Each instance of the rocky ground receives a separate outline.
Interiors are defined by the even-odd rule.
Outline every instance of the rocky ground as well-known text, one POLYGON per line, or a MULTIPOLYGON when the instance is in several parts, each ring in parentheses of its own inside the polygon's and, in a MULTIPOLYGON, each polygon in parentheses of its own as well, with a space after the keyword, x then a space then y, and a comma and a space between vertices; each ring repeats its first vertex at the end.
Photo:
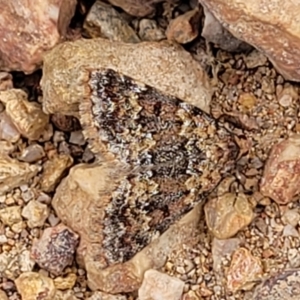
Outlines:
MULTIPOLYGON (((187 300, 208 299, 214 300, 233 299, 299 299, 300 257, 299 251, 300 240, 299 171, 300 136, 294 134, 300 132, 299 113, 299 85, 284 79, 264 55, 247 44, 236 39, 226 31, 219 32, 219 44, 231 45, 232 49, 223 50, 219 45, 206 43, 216 34, 204 25, 204 13, 197 1, 151 1, 142 7, 133 0, 127 6, 116 0, 109 3, 79 1, 73 19, 65 34, 65 40, 75 41, 82 37, 89 39, 98 37, 135 44, 145 41, 157 42, 167 38, 180 44, 208 74, 199 80, 204 87, 209 81, 212 98, 208 107, 204 101, 197 105, 205 111, 209 107, 210 115, 231 133, 239 150, 233 166, 220 180, 220 184, 209 194, 200 208, 200 220, 192 230, 191 238, 182 243, 178 242, 169 252, 163 266, 146 271, 141 285, 127 292, 111 291, 114 295, 94 290, 92 275, 94 270, 85 260, 89 244, 82 241, 94 232, 83 232, 94 225, 86 228, 82 219, 86 207, 83 200, 91 194, 78 192, 78 178, 85 183, 89 175, 80 169, 81 164, 92 164, 99 158, 88 145, 74 103, 63 103, 54 114, 56 98, 49 105, 45 99, 48 77, 41 80, 44 71, 36 58, 27 63, 16 63, 4 56, 0 74, 0 250, 0 300, 11 299, 91 299, 187 300), (75 203, 73 191, 82 199, 75 203), (73 220, 67 214, 74 211, 73 220), (63 208, 59 201, 67 203, 63 208), (74 208, 78 203, 77 214, 74 208)), ((70 12, 76 5, 70 1, 65 9, 70 12)), ((162 79, 160 83, 166 94, 168 84, 162 79)), ((197 70, 192 70, 190 78, 199 74, 197 70)), ((140 74, 148 74, 141 66, 140 74)), ((190 104, 195 99, 191 91, 190 104)), ((67 55, 53 59, 66 59, 67 55)), ((176 229, 168 233, 176 234, 176 229)), ((180 91, 175 96, 180 97, 180 91)))

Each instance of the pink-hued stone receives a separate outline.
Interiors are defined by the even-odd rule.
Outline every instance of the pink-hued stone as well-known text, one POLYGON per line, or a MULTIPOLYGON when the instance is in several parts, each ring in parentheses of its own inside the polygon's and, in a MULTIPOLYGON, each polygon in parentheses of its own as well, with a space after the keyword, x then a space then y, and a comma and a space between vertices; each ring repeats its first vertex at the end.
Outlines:
POLYGON ((263 195, 271 198, 279 204, 286 204, 292 201, 296 195, 300 192, 300 134, 296 134, 274 146, 266 163, 263 177, 260 186, 260 190, 263 195))
POLYGON ((0 20, 1 27, 5 28, 5 30, 0 30, 0 70, 9 71, 23 71, 26 73, 31 73, 41 65, 44 53, 55 46, 65 34, 71 19, 75 11, 76 4, 77 0, 38 0, 34 1, 26 0, 16 0, 12 1, 0 0, 0 5, 1 9, 0 20))
POLYGON ((76 234, 67 227, 61 223, 59 225, 45 229, 45 230, 40 239, 34 243, 31 251, 31 255, 33 259, 37 262, 40 267, 50 272, 55 275, 59 275, 63 272, 64 268, 72 263, 78 242, 78 235, 76 234))

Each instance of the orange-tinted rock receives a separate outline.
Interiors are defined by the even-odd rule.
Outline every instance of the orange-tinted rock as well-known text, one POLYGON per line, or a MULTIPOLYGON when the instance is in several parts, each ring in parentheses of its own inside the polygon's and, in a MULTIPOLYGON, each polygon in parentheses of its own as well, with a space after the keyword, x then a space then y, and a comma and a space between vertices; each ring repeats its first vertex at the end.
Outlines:
POLYGON ((300 36, 299 19, 300 7, 298 1, 288 0, 283 2, 278 0, 269 1, 267 0, 252 0, 248 1, 232 0, 198 0, 203 5, 220 21, 222 25, 236 37, 248 43, 263 52, 272 62, 278 71, 288 80, 300 81, 300 68, 299 64, 300 46, 300 36))
POLYGON ((164 41, 160 42, 146 42, 135 44, 130 44, 119 42, 115 42, 100 38, 94 39, 80 40, 73 42, 67 42, 57 46, 45 56, 43 68, 43 76, 41 82, 41 86, 43 90, 43 108, 46 113, 57 113, 69 115, 78 116, 78 106, 85 92, 86 88, 83 83, 86 81, 86 71, 91 69, 102 68, 109 68, 124 75, 128 76, 139 82, 146 84, 169 96, 174 96, 209 113, 209 106, 211 98, 211 91, 208 77, 200 65, 196 63, 192 56, 179 45, 174 43, 164 41))
POLYGON ((166 32, 167 38, 170 40, 174 40, 180 44, 184 44, 190 42, 195 39, 198 35, 199 32, 200 22, 201 13, 198 8, 195 9, 187 12, 182 15, 179 16, 170 22, 166 32))
POLYGON ((23 90, 19 89, 10 89, 5 91, 0 91, 0 101, 4 103, 6 107, 6 112, 12 122, 18 130, 22 135, 30 140, 37 140, 41 136, 49 122, 49 116, 44 113, 40 104, 32 101, 28 101, 28 96, 23 90))
POLYGON ((266 164, 260 186, 260 190, 263 195, 271 198, 279 204, 286 204, 293 201, 294 196, 298 195, 300 191, 300 134, 295 134, 284 141, 282 141, 273 147, 266 164))
POLYGON ((225 239, 229 238, 233 236, 240 230, 246 226, 250 224, 254 216, 253 212, 253 208, 248 200, 247 196, 241 193, 237 195, 230 193, 225 193, 225 194, 209 200, 206 204, 204 209, 205 213, 206 221, 208 227, 212 232, 215 237, 219 239, 225 239))
POLYGON ((0 22, 3 28, 0 32, 0 70, 9 71, 23 71, 26 73, 31 73, 41 65, 44 53, 55 46, 65 34, 70 21, 75 11, 76 0, 39 0, 35 1, 19 0, 10 1, 0 0, 1 13, 0 22))
POLYGON ((44 275, 38 273, 32 272, 25 272, 20 275, 15 281, 16 287, 23 300, 33 300, 38 299, 49 300, 53 299, 56 293, 56 289, 54 283, 52 279, 44 275))
POLYGON ((263 272, 262 265, 259 259, 253 256, 247 249, 243 248, 239 248, 239 249, 235 251, 232 257, 231 263, 226 275, 227 275, 227 287, 229 291, 234 292, 241 289, 247 290, 250 286, 251 288, 253 283, 259 279, 263 272))

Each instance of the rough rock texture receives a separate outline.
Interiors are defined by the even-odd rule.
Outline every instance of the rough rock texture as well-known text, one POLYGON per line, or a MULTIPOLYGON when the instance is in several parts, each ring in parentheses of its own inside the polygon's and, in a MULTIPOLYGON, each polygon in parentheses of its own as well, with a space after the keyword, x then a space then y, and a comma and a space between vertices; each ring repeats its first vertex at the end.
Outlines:
POLYGON ((58 154, 60 155, 56 155, 51 159, 45 162, 43 166, 43 174, 42 174, 40 183, 41 185, 41 189, 45 192, 50 192, 55 190, 55 188, 59 183, 62 177, 64 176, 68 169, 73 163, 73 159, 71 156, 63 154, 58 154))
POLYGON ((298 62, 300 43, 299 14, 300 10, 298 2, 293 0, 286 0, 282 6, 282 1, 278 0, 268 1, 270 0, 253 0, 249 1, 231 0, 198 0, 203 5, 236 37, 252 45, 264 53, 272 62, 276 68, 286 79, 291 80, 300 81, 300 68, 298 62))
POLYGON ((32 271, 35 264, 35 263, 30 257, 30 251, 26 249, 26 246, 22 246, 20 247, 11 249, 9 252, 4 252, 0 254, 0 274, 1 278, 7 278, 11 280, 15 280, 22 272, 28 272, 32 271))
POLYGON ((12 121, 15 126, 22 135, 30 140, 37 140, 41 135, 45 129, 49 121, 49 116, 43 112, 41 107, 38 103, 34 102, 29 102, 27 98, 27 94, 23 90, 19 89, 12 89, 5 91, 0 91, 0 101, 4 103, 6 107, 6 112, 12 121))
POLYGON ((294 200, 294 196, 298 195, 300 191, 300 134, 295 134, 283 141, 282 141, 273 147, 266 164, 260 186, 260 190, 262 194, 271 198, 279 204, 286 204, 294 200))
POLYGON ((300 296, 299 284, 300 284, 300 269, 295 269, 293 270, 287 270, 279 273, 269 278, 256 288, 252 299, 255 300, 298 300, 300 296))
POLYGON ((62 273, 66 266, 71 265, 74 258, 74 256, 78 242, 78 235, 71 230, 63 224, 56 225, 58 226, 45 229, 40 239, 40 240, 34 242, 31 252, 32 258, 38 263, 40 267, 56 275, 60 275, 62 273))
POLYGON ((174 96, 196 106, 204 111, 208 112, 211 95, 210 85, 207 76, 200 66, 192 59, 191 55, 180 46, 169 42, 144 42, 137 44, 127 44, 119 42, 114 42, 99 38, 90 40, 79 40, 75 42, 67 42, 56 47, 46 55, 44 61, 43 76, 41 82, 41 86, 43 90, 43 107, 45 112, 50 113, 58 113, 78 116, 78 107, 80 100, 85 92, 85 88, 82 82, 86 80, 86 70, 98 68, 110 68, 141 82, 147 79, 147 84, 158 89, 165 94, 174 96))
POLYGON ((90 10, 84 22, 84 28, 89 35, 93 38, 100 37, 110 39, 108 40, 121 41, 131 43, 137 43, 141 41, 135 32, 117 11, 111 6, 98 0, 94 4, 90 10))
MULTIPOLYGON (((74 286, 76 282, 77 277, 76 274, 72 273, 69 273, 65 276, 59 276, 54 279, 54 283, 56 288, 61 290, 65 290, 72 289, 74 286)), ((67 250, 69 250, 68 245, 66 245, 65 241, 62 242, 67 246, 67 250)), ((75 247, 73 250, 73 255, 75 252, 75 247)), ((63 253, 58 254, 61 255, 63 255, 63 253)), ((72 258, 73 260, 73 256, 72 254, 72 258)), ((58 258, 60 258, 59 255, 58 258)))
POLYGON ((253 283, 257 282, 261 277, 263 273, 262 265, 259 258, 253 256, 248 249, 244 248, 240 248, 235 251, 232 257, 230 266, 227 271, 227 287, 229 291, 234 292, 240 289, 246 289, 251 288, 253 283))
POLYGON ((23 209, 22 211, 22 215, 26 220, 27 218, 27 223, 29 228, 39 227, 43 226, 49 214, 49 210, 46 204, 41 203, 35 200, 31 200, 23 209))
POLYGON ((41 65, 43 54, 48 50, 55 46, 66 32, 69 23, 75 11, 76 0, 43 0, 33 1, 23 0, 9 1, 1 0, 0 5, 1 9, 0 24, 5 24, 5 30, 1 30, 0 37, 0 70, 11 71, 23 71, 28 74, 32 72, 41 65))
POLYGON ((170 22, 166 32, 167 38, 170 40, 174 40, 179 43, 181 44, 185 44, 192 41, 193 40, 198 36, 200 24, 201 11, 197 8, 195 9, 187 12, 182 15, 179 16, 170 22))
POLYGON ((116 6, 120 7, 129 14, 131 14, 136 17, 141 17, 145 16, 154 12, 155 6, 155 4, 164 1, 162 0, 142 0, 144 1, 136 0, 109 0, 110 3, 116 6))
POLYGON ((245 227, 250 224, 254 217, 253 208, 250 203, 246 195, 240 193, 236 195, 231 193, 226 193, 220 196, 209 200, 206 204, 204 208, 207 226, 212 232, 214 236, 220 239, 226 239, 234 236, 237 232, 245 227))
POLYGON ((18 223, 22 220, 21 213, 21 207, 19 206, 10 206, 8 207, 2 208, 0 211, 0 220, 1 220, 3 224, 10 226, 11 226, 18 223))
MULTIPOLYGON (((80 234, 80 246, 78 250, 78 262, 85 265, 88 273, 88 284, 93 289, 100 288, 109 293, 117 293, 137 290, 142 282, 143 274, 147 269, 153 268, 155 269, 163 266, 168 256, 175 247, 189 241, 197 231, 198 223, 202 211, 198 205, 179 222, 172 226, 158 238, 128 261, 121 259, 117 260, 113 257, 105 258, 104 254, 105 246, 103 243, 102 229, 106 226, 102 222, 104 215, 103 209, 110 193, 116 188, 115 179, 120 171, 117 164, 105 163, 101 165, 78 165, 72 168, 68 177, 64 179, 58 188, 53 200, 52 204, 57 214, 64 223, 80 234)), ((117 253, 124 253, 122 249, 121 247, 117 253)))
POLYGON ((149 270, 145 272, 143 283, 138 292, 139 300, 160 300, 162 299, 167 300, 180 300, 183 292, 184 286, 184 282, 179 279, 157 271, 155 270, 149 270))
POLYGON ((21 295, 23 300, 35 300, 39 299, 48 300, 53 300, 56 292, 56 288, 55 287, 52 279, 41 274, 33 272, 25 272, 18 277, 15 281, 16 286, 18 291, 21 295))
POLYGON ((0 170, 1 168, 0 177, 0 194, 3 194, 22 184, 27 183, 41 170, 41 167, 36 165, 31 165, 27 163, 19 162, 18 160, 10 158, 10 157, 2 153, 0 155, 0 170))

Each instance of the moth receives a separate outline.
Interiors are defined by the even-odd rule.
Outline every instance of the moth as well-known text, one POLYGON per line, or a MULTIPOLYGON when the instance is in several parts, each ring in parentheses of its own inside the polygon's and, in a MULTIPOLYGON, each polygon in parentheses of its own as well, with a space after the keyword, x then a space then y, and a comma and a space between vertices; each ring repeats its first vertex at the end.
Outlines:
POLYGON ((158 90, 111 69, 100 68, 87 71, 87 90, 80 106, 81 123, 86 137, 99 162, 108 161, 118 161, 124 167, 115 173, 120 173, 117 186, 103 210, 101 220, 97 220, 102 226, 102 258, 110 265, 127 261, 166 230, 197 204, 204 200, 233 166, 238 150, 233 138, 223 125, 199 109, 176 98, 163 94, 158 90))

